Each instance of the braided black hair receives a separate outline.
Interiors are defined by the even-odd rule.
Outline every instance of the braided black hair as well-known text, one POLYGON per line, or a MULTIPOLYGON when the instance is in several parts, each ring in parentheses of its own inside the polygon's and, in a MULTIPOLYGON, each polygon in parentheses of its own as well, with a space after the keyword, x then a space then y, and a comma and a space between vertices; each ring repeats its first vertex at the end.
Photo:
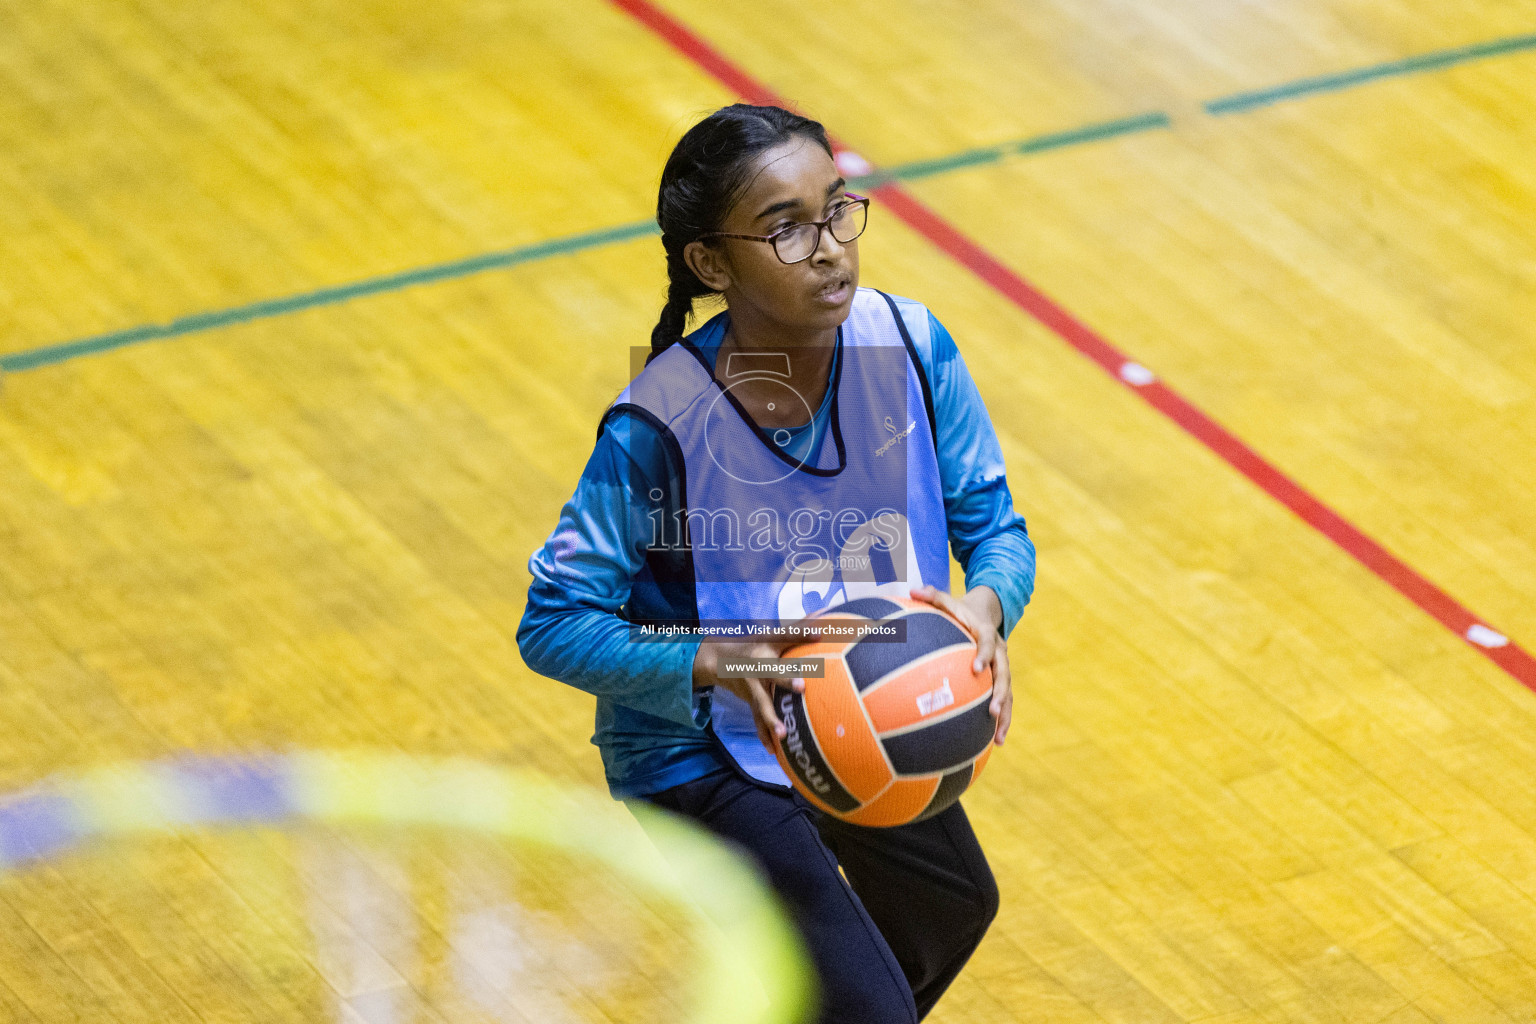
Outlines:
POLYGON ((717 230, 747 182, 753 158, 798 136, 814 141, 831 156, 833 151, 822 124, 775 106, 734 104, 715 111, 687 131, 674 148, 663 169, 658 196, 657 221, 661 229, 669 281, 666 302, 652 334, 649 361, 682 338, 694 299, 713 293, 688 266, 683 255, 685 247, 707 232, 717 230))

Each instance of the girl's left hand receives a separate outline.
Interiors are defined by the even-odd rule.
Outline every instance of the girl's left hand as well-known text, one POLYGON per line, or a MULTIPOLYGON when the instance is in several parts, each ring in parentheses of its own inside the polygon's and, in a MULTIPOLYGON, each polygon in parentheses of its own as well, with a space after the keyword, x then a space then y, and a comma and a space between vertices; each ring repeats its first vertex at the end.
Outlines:
POLYGON ((984 666, 991 664, 994 680, 991 713, 997 723, 994 742, 998 746, 1003 744, 1010 726, 1013 700, 1006 642, 998 632, 1002 619, 1002 608, 996 593, 988 586, 975 587, 959 599, 932 586, 911 589, 912 597, 934 605, 952 615, 977 637, 978 650, 972 671, 979 673, 984 666))

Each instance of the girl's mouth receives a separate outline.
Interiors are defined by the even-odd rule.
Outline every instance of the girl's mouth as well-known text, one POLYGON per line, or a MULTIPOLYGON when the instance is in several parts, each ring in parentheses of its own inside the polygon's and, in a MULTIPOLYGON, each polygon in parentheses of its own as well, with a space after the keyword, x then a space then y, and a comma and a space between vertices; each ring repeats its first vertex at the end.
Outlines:
POLYGON ((848 278, 839 278, 826 285, 815 294, 816 301, 831 306, 837 306, 842 304, 847 300, 850 291, 848 278))

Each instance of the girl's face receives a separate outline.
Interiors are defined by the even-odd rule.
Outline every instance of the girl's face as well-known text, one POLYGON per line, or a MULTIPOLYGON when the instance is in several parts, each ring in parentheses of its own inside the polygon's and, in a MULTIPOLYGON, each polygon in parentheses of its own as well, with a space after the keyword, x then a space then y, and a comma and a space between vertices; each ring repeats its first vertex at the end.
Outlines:
MULTIPOLYGON (((783 264, 770 243, 740 239, 719 238, 689 244, 684 257, 705 285, 724 294, 735 321, 748 317, 769 322, 795 334, 835 330, 848 316, 858 284, 859 264, 857 242, 839 243, 824 229, 814 255, 795 264, 783 264)), ((822 220, 843 196, 845 181, 826 152, 811 139, 795 138, 758 156, 749 182, 719 228, 722 232, 766 236, 793 222, 822 220)))

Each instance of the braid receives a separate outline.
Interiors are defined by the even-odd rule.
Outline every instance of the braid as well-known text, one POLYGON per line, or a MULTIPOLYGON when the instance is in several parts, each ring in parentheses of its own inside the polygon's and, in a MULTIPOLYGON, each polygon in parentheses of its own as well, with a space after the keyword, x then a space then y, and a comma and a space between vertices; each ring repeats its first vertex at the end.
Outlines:
POLYGON ((669 281, 667 297, 657 324, 653 329, 651 337, 651 352, 647 359, 647 364, 669 347, 681 339, 695 298, 711 294, 711 290, 700 281, 681 257, 680 245, 675 258, 669 251, 667 263, 669 281))
POLYGON ((651 352, 647 363, 682 338, 694 299, 713 293, 689 268, 682 254, 687 246, 706 233, 718 229, 747 180, 756 156, 797 136, 812 140, 831 156, 831 147, 822 124, 777 107, 736 104, 719 109, 689 129, 676 145, 663 169, 658 197, 657 222, 661 228, 668 275, 667 298, 651 337, 651 352))

